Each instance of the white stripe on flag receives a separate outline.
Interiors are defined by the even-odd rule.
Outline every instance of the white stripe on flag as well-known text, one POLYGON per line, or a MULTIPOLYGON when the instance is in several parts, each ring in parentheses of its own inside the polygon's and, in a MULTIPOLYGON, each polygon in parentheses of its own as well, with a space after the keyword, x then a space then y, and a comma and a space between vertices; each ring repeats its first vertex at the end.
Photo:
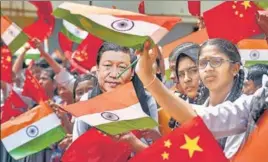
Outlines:
POLYGON ((93 126, 97 126, 103 124, 104 124, 121 121, 126 120, 130 120, 137 119, 145 117, 149 117, 148 115, 144 113, 139 102, 137 104, 127 107, 123 109, 111 111, 104 112, 100 113, 84 115, 78 118, 78 119, 83 121, 93 126), (108 119, 110 114, 112 116, 110 116, 112 120, 107 120, 107 117, 108 119), (106 120, 105 118, 106 116, 106 120))
POLYGON ((156 44, 162 37, 162 35, 168 32, 170 32, 165 28, 163 28, 163 27, 156 24, 151 23, 140 20, 134 20, 134 21, 127 19, 114 16, 110 15, 103 15, 87 14, 86 17, 91 20, 98 24, 115 31, 127 34, 142 36, 150 36, 154 41, 156 44))
POLYGON ((21 33, 21 29, 14 23, 12 23, 1 36, 1 37, 7 46, 21 33))
POLYGON ((74 25, 69 22, 65 20, 63 20, 63 24, 66 29, 71 33, 77 37, 81 39, 85 39, 87 36, 88 34, 89 33, 85 31, 80 29, 74 25))
POLYGON ((239 50, 242 60, 243 61, 268 61, 268 50, 266 49, 248 49, 246 50, 239 50))
MULTIPOLYGON (((27 41, 23 46, 16 51, 15 54, 16 55, 18 56, 19 55, 24 51, 26 46, 29 46, 29 44, 27 41)), ((31 47, 26 53, 26 55, 29 54, 40 54, 40 51, 37 49, 31 47)))
POLYGON ((61 123, 59 119, 57 117, 55 113, 51 113, 53 114, 48 115, 32 124, 10 135, 3 139, 2 140, 3 144, 4 144, 6 149, 8 152, 18 147, 23 145, 28 142, 44 134, 60 125, 61 125, 61 123), (37 133, 33 132, 36 131, 37 133), (28 136, 31 135, 32 137, 28 136), (28 131, 28 135, 27 133, 28 131))

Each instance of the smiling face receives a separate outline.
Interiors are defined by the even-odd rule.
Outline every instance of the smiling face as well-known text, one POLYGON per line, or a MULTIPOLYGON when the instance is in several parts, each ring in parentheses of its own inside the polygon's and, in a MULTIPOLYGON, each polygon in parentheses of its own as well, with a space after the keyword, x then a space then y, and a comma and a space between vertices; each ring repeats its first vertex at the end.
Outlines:
POLYGON ((219 52, 219 51, 216 47, 212 45, 207 45, 209 46, 204 47, 201 51, 199 59, 199 69, 200 77, 205 86, 211 91, 219 91, 225 88, 234 81, 234 76, 238 73, 239 69, 240 68, 238 64, 233 64, 227 61, 230 58, 223 53, 219 52), (216 60, 224 60, 220 63, 214 60, 212 64, 221 64, 217 67, 213 67, 212 68, 211 63, 207 63, 207 64, 204 68, 200 68, 200 63, 204 60, 211 60, 215 59, 216 57, 216 60))
POLYGON ((120 78, 117 78, 119 74, 125 70, 131 63, 131 59, 129 54, 121 51, 105 51, 102 55, 98 66, 97 67, 97 76, 99 85, 102 91, 107 92, 114 90, 115 88, 128 82, 131 80, 132 73, 132 69, 127 70, 120 78))

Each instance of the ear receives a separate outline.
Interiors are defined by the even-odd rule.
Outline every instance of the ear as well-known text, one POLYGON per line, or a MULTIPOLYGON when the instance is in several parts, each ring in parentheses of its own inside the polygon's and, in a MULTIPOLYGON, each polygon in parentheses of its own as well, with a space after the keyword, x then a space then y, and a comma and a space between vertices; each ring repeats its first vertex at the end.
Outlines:
POLYGON ((238 73, 240 69, 240 64, 237 63, 232 66, 232 70, 233 76, 236 76, 238 73))

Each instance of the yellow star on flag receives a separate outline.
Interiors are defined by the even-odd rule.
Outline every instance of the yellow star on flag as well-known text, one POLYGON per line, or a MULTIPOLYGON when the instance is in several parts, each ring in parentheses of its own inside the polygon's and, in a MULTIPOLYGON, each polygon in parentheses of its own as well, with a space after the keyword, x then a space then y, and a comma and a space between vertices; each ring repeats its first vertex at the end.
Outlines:
POLYGON ((241 3, 245 8, 246 9, 251 7, 250 1, 243 1, 245 2, 241 3))
POLYGON ((164 160, 168 160, 169 158, 169 153, 165 152, 161 154, 161 155, 163 159, 164 160))
POLYGON ((192 158, 195 151, 197 151, 201 152, 204 150, 197 144, 198 142, 200 137, 198 136, 193 139, 192 139, 188 136, 185 134, 184 133, 184 137, 186 141, 186 143, 179 148, 183 149, 188 150, 190 158, 192 158))
POLYGON ((11 62, 11 57, 9 55, 6 59, 6 61, 11 62))
POLYGON ((170 148, 172 144, 170 140, 166 140, 165 142, 164 140, 164 146, 168 148, 170 148))

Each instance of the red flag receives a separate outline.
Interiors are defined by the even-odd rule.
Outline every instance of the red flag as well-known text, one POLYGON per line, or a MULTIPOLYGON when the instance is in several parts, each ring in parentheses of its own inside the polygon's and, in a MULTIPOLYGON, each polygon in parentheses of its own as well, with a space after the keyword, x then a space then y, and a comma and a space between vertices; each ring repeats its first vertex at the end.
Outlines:
POLYGON ((80 162, 78 161, 85 162, 126 162, 131 152, 130 148, 127 143, 122 143, 116 142, 111 139, 111 137, 107 136, 94 128, 91 128, 90 130, 85 133, 72 143, 68 150, 63 154, 62 161, 65 162, 80 162))
POLYGON ((145 4, 144 0, 139 3, 139 8, 138 6, 139 13, 144 14, 145 14, 145 4))
POLYGON ((13 117, 15 117, 23 113, 19 108, 27 108, 27 106, 23 101, 18 95, 15 91, 11 90, 11 91, 7 99, 6 99, 4 104, 1 108, 1 124, 7 121, 13 117))
MULTIPOLYGON (((55 22, 55 17, 52 15, 53 9, 52 5, 50 1, 28 1, 33 4, 37 9, 38 20, 34 23, 24 28, 23 31, 31 37, 35 37, 42 41, 51 35, 53 31, 55 22)), ((32 42, 31 45, 33 45, 32 42)))
POLYGON ((72 50, 73 42, 69 39, 61 32, 59 32, 58 35, 59 46, 60 46, 63 52, 70 51, 68 52, 72 52, 72 50))
POLYGON ((7 46, 6 47, 5 45, 1 47, 1 80, 6 82, 8 83, 12 83, 12 56, 10 51, 7 46))
POLYGON ((96 61, 99 48, 100 48, 103 42, 101 39, 91 34, 88 34, 88 35, 81 43, 78 47, 76 51, 73 53, 72 58, 78 64, 84 68, 89 70, 94 66, 96 65, 96 61))
POLYGON ((169 134, 163 137, 154 143, 150 147, 139 153, 129 162, 159 162, 165 161, 176 162, 180 161, 185 162, 226 162, 228 161, 224 155, 222 150, 219 146, 217 142, 200 117, 197 117, 192 120, 182 125, 178 128, 169 134))
POLYGON ((241 40, 252 36, 261 33, 260 29, 256 22, 256 14, 257 10, 261 10, 251 1, 229 1, 221 4, 203 13, 203 15, 209 38, 223 38, 232 41, 234 44, 241 40))
POLYGON ((43 87, 41 87, 37 80, 34 76, 33 77, 31 73, 28 68, 25 72, 26 80, 25 78, 23 89, 22 95, 27 96, 33 99, 36 103, 40 103, 42 101, 47 101, 48 99, 48 98, 45 91, 43 87))
POLYGON ((190 12, 192 16, 200 16, 200 11, 201 13, 200 8, 200 1, 198 0, 194 1, 190 0, 188 0, 188 6, 189 14, 190 12))

